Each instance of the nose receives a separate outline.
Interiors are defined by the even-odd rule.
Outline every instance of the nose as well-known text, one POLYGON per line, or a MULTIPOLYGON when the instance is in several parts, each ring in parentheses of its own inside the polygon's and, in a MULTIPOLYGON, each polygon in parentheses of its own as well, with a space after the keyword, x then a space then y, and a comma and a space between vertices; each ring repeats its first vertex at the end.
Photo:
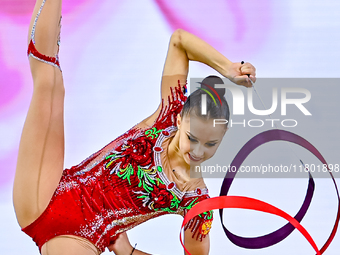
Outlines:
POLYGON ((194 145, 192 149, 193 156, 199 158, 203 158, 204 153, 204 149, 202 145, 198 144, 196 145, 194 145))

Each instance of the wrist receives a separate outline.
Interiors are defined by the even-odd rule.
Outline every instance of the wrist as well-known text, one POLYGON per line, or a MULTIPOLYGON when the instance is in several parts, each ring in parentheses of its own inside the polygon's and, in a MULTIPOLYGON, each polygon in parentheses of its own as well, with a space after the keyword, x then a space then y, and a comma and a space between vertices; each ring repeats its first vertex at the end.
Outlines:
POLYGON ((233 78, 232 77, 232 75, 230 71, 231 67, 233 63, 229 60, 228 59, 224 59, 223 62, 219 63, 217 66, 216 71, 217 71, 225 77, 229 79, 233 78))
POLYGON ((131 245, 130 245, 132 249, 131 248, 131 252, 130 255, 133 255, 135 250, 137 249, 135 249, 137 245, 137 242, 134 246, 133 248, 131 245))
MULTIPOLYGON (((109 250, 113 252, 117 255, 129 255, 133 252, 131 251, 135 248, 130 244, 126 244, 123 246, 118 247, 115 249, 114 249, 109 250)), ((133 254, 136 255, 135 251, 136 251, 135 249, 133 254)))

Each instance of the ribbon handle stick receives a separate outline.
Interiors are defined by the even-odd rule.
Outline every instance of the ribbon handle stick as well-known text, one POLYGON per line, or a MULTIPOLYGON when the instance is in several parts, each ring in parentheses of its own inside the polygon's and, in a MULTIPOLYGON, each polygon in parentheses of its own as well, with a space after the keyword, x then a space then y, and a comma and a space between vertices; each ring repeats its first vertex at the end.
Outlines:
MULTIPOLYGON (((255 93, 261 102, 263 109, 267 109, 262 99, 256 89, 255 86, 254 82, 250 79, 249 80, 252 85, 252 87, 255 92, 255 93)), ((295 156, 305 169, 306 169, 306 167, 304 163, 300 157, 298 157, 291 145, 289 142, 288 145, 295 156)), ((276 129, 279 129, 274 121, 273 116, 272 118, 271 114, 266 115, 271 119, 276 129)), ((242 65, 246 62, 242 61, 241 62, 242 65)), ((251 74, 247 74, 248 78, 250 75, 251 74)))

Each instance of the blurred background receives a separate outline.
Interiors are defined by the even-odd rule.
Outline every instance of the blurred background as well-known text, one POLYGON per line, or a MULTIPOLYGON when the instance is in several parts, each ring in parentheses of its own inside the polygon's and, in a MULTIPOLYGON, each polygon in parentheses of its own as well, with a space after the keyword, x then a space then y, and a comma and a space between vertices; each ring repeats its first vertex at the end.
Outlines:
MULTIPOLYGON (((182 28, 204 39, 234 62, 243 61, 251 62, 257 69, 257 77, 261 78, 339 78, 340 54, 340 2, 336 0, 256 0, 216 0, 212 1, 176 0, 63 0, 63 11, 60 58, 66 88, 65 109, 66 152, 65 167, 69 168, 101 148, 144 118, 154 112, 159 102, 159 89, 163 67, 171 34, 177 28, 182 28)), ((32 81, 26 54, 28 27, 35 0, 0 0, 0 224, 0 254, 39 254, 38 249, 28 236, 21 232, 16 220, 12 204, 12 190, 19 140, 32 92, 32 81)), ((340 88, 338 82, 327 83, 320 79, 318 83, 302 85, 311 92, 312 97, 307 107, 313 113, 308 119, 292 109, 286 119, 292 118, 299 119, 301 125, 295 128, 287 129, 304 137, 316 146, 330 164, 339 164, 339 102, 340 88)), ((250 179, 242 178, 234 181, 230 194, 253 197, 270 203, 294 216, 304 200, 307 184, 306 178, 282 178, 250 179)), ((178 238, 182 220, 181 216, 165 216, 148 222, 128 232, 131 244, 138 243, 137 248, 153 254, 184 254, 178 238)), ((337 211, 337 202, 334 186, 330 178, 317 178, 314 198, 310 208, 302 223, 314 239, 320 249, 332 230, 337 211)), ((235 246, 225 236, 216 210, 211 236, 211 254, 313 254, 313 249, 300 233, 295 231, 284 241, 272 247, 259 250, 248 250, 235 246)), ((225 224, 233 233, 243 236, 253 236, 264 235, 281 227, 287 222, 277 217, 256 212, 232 209, 225 212, 225 224)), ((237 152, 253 135, 270 128, 266 126, 261 129, 253 129, 249 132, 239 128, 231 129, 225 139, 230 145, 220 150, 230 162, 237 152)), ((189 77, 204 77, 217 72, 199 63, 191 63, 189 77)), ((207 178, 206 183, 211 196, 218 196, 222 178, 207 178)), ((281 153, 283 149, 264 146, 259 153, 263 156, 263 162, 281 153)), ((261 87, 261 79, 257 83, 257 89, 267 106, 271 106, 271 92, 267 86, 261 87)), ((325 254, 338 254, 340 247, 339 233, 325 254)), ((296 159, 285 158, 283 163, 300 165, 296 159)), ((296 153, 300 155, 306 153, 298 148, 296 153)), ((246 164, 252 165, 251 157, 246 164)))

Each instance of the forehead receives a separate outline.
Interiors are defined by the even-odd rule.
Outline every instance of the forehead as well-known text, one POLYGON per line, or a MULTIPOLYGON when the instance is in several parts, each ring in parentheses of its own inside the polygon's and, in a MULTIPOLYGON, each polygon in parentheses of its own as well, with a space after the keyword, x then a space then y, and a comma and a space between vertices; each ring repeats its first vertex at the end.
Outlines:
POLYGON ((185 130, 186 132, 190 132, 190 134, 201 140, 207 141, 220 140, 222 139, 224 135, 226 130, 226 126, 224 125, 215 125, 215 128, 214 125, 214 120, 210 118, 211 119, 206 119, 192 115, 191 116, 187 115, 183 117, 182 122, 182 126, 185 130))

